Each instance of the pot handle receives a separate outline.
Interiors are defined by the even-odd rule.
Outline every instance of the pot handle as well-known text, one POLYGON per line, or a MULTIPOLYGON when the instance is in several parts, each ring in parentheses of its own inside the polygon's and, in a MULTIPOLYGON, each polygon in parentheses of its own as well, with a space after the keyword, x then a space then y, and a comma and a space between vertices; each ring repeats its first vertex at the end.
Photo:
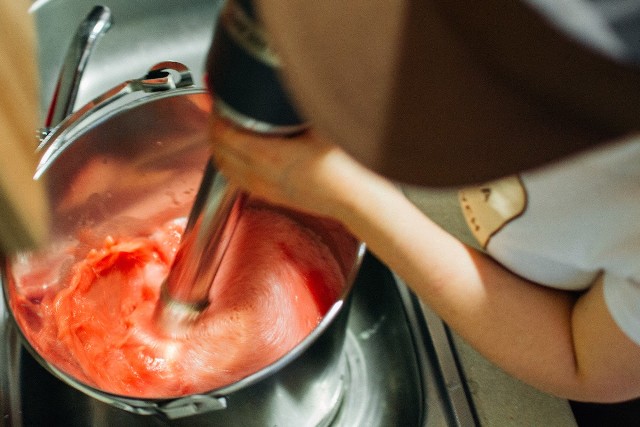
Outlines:
POLYGON ((226 397, 219 397, 208 395, 193 395, 182 398, 176 399, 164 404, 158 406, 158 411, 169 419, 177 419, 213 411, 222 410, 227 408, 227 401, 226 397))
POLYGON ((162 92, 179 88, 194 87, 193 78, 187 66, 181 63, 172 61, 165 61, 152 66, 144 77, 124 82, 116 86, 89 102, 69 116, 45 136, 41 141, 36 150, 43 153, 36 168, 34 179, 38 179, 50 163, 60 152, 66 142, 64 136, 73 125, 86 117, 111 105, 126 95, 136 92, 145 93, 162 92))

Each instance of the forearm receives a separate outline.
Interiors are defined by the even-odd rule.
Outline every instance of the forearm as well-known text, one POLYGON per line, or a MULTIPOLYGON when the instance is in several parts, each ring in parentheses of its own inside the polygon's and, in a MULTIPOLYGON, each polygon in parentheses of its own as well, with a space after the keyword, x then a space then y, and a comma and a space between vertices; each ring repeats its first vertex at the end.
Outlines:
POLYGON ((438 313, 455 331, 486 357, 511 374, 536 387, 554 394, 578 399, 601 400, 620 399, 603 386, 608 379, 598 377, 601 368, 584 349, 588 347, 582 332, 583 343, 578 342, 583 360, 578 363, 572 319, 576 296, 531 283, 510 272, 485 255, 466 246, 433 223, 408 201, 393 185, 375 177, 369 179, 355 181, 365 184, 355 189, 353 197, 345 198, 344 212, 350 213, 341 219, 355 235, 367 242, 369 248, 404 280, 422 300, 438 313), (590 368, 581 370, 579 366, 590 368))
POLYGON ((214 122, 213 132, 214 152, 219 168, 238 185, 272 202, 340 220, 411 287, 418 296, 438 313, 454 330, 488 358, 508 372, 534 386, 557 395, 578 399, 608 401, 640 396, 640 347, 625 337, 608 313, 600 285, 593 286, 580 297, 531 283, 510 272, 485 255, 466 246, 428 219, 391 183, 353 161, 345 152, 311 132, 294 139, 266 139, 232 129, 220 121, 214 122))

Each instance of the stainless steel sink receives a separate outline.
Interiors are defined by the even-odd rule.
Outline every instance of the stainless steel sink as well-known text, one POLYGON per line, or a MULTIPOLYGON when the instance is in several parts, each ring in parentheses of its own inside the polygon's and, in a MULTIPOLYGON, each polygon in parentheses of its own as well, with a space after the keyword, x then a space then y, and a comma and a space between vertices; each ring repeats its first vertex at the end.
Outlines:
POLYGON ((112 11, 114 25, 100 41, 90 58, 80 86, 76 105, 80 106, 114 86, 124 81, 143 76, 153 64, 164 61, 177 61, 189 66, 197 85, 204 87, 202 78, 206 56, 211 40, 216 17, 222 2, 218 0, 152 1, 139 1, 113 0, 101 2, 82 0, 47 0, 34 2, 32 9, 39 37, 39 55, 41 78, 41 108, 44 116, 48 109, 67 48, 79 23, 96 4, 104 5, 112 11))
MULTIPOLYGON (((353 291, 345 354, 349 372, 344 400, 331 426, 471 426, 477 424, 445 325, 426 307, 382 264, 369 254, 365 259, 353 291)), ((220 1, 191 0, 178 2, 113 0, 102 3, 112 9, 114 25, 95 48, 83 78, 75 105, 80 106, 118 83, 142 76, 154 63, 169 60, 181 61, 191 69, 197 85, 202 86, 202 71, 220 1)), ((133 414, 93 399, 58 380, 36 362, 22 345, 15 326, 8 316, 4 304, 0 304, 0 401, 4 425, 27 426, 54 425, 77 426, 128 425, 207 425, 216 416, 215 411, 172 421, 153 416, 133 414)), ((67 47, 78 24, 96 2, 83 0, 55 0, 35 3, 33 8, 40 42, 41 102, 43 118, 47 110, 67 47)))

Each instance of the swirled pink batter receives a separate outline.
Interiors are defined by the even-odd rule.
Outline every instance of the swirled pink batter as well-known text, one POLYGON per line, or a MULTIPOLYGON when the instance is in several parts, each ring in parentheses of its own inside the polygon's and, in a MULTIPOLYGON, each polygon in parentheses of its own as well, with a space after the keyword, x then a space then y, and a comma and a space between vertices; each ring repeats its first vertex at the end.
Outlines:
POLYGON ((41 258, 31 258, 16 262, 12 269, 15 293, 11 298, 12 309, 23 332, 39 354, 56 367, 85 383, 105 391, 121 395, 151 398, 172 397, 207 391, 232 383, 263 368, 288 352, 312 331, 343 290, 344 277, 334 256, 318 235, 275 209, 254 203, 246 206, 211 292, 211 304, 200 320, 183 339, 169 339, 157 331, 151 320, 159 295, 159 290, 175 254, 183 229, 184 220, 176 220, 161 224, 151 235, 107 237, 97 247, 92 232, 84 230, 70 246, 41 258))

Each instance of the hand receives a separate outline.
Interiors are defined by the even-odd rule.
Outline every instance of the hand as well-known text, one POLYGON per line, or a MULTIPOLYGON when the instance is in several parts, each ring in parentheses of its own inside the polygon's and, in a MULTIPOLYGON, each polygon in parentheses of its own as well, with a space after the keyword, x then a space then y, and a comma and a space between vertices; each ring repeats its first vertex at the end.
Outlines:
POLYGON ((361 166, 337 146, 311 130, 294 137, 264 136, 239 129, 224 119, 214 114, 211 123, 212 153, 218 169, 230 182, 252 193, 271 202, 315 214, 342 220, 348 213, 346 202, 354 191, 351 184, 357 180, 365 180, 374 175, 361 166))

